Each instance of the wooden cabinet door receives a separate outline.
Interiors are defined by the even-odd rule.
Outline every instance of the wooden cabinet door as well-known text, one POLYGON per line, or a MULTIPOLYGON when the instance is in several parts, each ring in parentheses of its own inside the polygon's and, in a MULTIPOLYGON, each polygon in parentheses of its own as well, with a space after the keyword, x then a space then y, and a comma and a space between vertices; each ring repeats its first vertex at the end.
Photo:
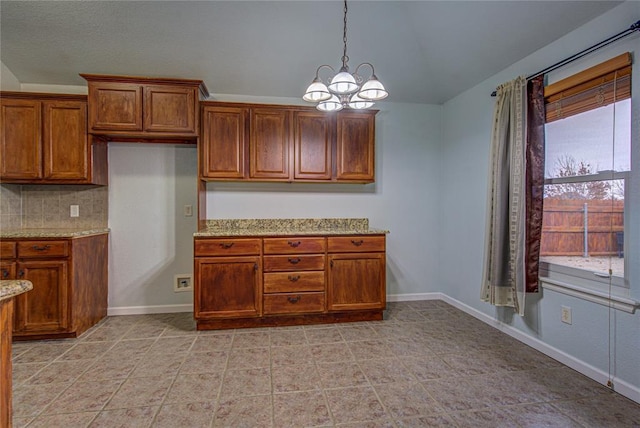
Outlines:
POLYGON ((58 179, 65 180, 89 180, 89 148, 87 132, 87 103, 75 101, 43 101, 44 134, 43 138, 44 160, 44 178, 54 180, 58 179))
POLYGON ((331 180, 332 152, 332 123, 335 119, 334 116, 319 112, 294 112, 294 179, 331 180))
POLYGON ((262 291, 260 257, 255 256, 243 257, 222 257, 196 258, 195 263, 194 314, 196 319, 219 318, 232 318, 259 317, 262 312, 262 291))
POLYGON ((341 112, 337 118, 337 171, 336 176, 337 180, 368 182, 374 181, 374 161, 375 139, 374 130, 375 116, 367 113, 347 112, 341 112))
POLYGON ((245 174, 245 127, 247 108, 205 106, 202 110, 202 139, 201 143, 202 153, 201 160, 202 176, 208 178, 243 178, 245 174))
POLYGON ((250 126, 250 177, 268 179, 290 179, 290 143, 289 139, 290 111, 275 108, 251 109, 250 126))
POLYGON ((89 82, 88 86, 89 90, 88 102, 89 106, 89 126, 92 131, 142 131, 142 86, 138 84, 124 83, 100 82, 89 82))
POLYGON ((66 330, 69 326, 68 289, 68 276, 67 272, 68 266, 66 261, 53 260, 49 261, 28 261, 17 263, 17 279, 26 279, 33 283, 33 290, 16 297, 14 333, 37 331, 42 333, 66 330))
POLYGON ((16 263, 12 261, 8 261, 2 260, 0 263, 0 280, 7 280, 16 278, 16 263))
POLYGON ((386 300, 385 279, 385 253, 355 253, 353 254, 330 254, 329 257, 328 306, 329 311, 359 310, 374 309, 384 309, 386 300))
POLYGON ((144 102, 143 106, 144 120, 144 131, 151 132, 189 134, 196 134, 196 114, 198 102, 196 91, 194 88, 188 88, 165 85, 145 85, 143 90, 144 92, 144 102))
POLYGON ((0 179, 37 179, 42 177, 42 125, 42 105, 40 101, 34 100, 8 99, 4 98, 0 100, 0 179))

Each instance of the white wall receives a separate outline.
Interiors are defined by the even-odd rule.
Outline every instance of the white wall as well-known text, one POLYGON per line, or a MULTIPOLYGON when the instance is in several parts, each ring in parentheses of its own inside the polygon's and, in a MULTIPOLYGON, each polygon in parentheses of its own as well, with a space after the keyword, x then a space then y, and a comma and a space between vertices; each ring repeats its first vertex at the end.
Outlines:
POLYGON ((174 274, 191 274, 193 269, 193 251, 192 236, 197 227, 196 207, 197 163, 196 148, 192 145, 174 145, 110 142, 109 147, 109 226, 111 230, 109 261, 109 314, 116 314, 185 310, 191 309, 192 297, 191 292, 173 293, 174 274), (192 205, 194 212, 193 217, 184 217, 183 210, 184 205, 192 205))
POLYGON ((0 90, 7 91, 20 91, 20 83, 16 76, 3 64, 5 63, 0 62, 0 90))
MULTIPOLYGON (((441 244, 439 255, 441 292, 464 304, 470 310, 513 327, 523 337, 550 349, 601 380, 605 379, 611 361, 615 385, 619 391, 640 402, 640 310, 633 315, 609 309, 604 306, 547 290, 540 293, 527 295, 525 318, 518 317, 510 310, 495 308, 479 300, 482 270, 490 134, 494 99, 488 96, 498 85, 519 75, 528 75, 546 67, 627 28, 640 18, 640 2, 628 1, 446 103, 443 107, 443 136, 441 154, 439 237, 441 244), (573 308, 573 325, 560 323, 560 305, 565 305, 573 308), (609 319, 613 328, 609 332, 609 319), (612 341, 609 353, 609 336, 612 341)), ((636 213, 630 226, 631 236, 640 236, 640 194, 638 176, 640 169, 640 114, 640 85, 634 83, 633 126, 632 136, 635 177, 633 194, 627 199, 627 208, 636 213)), ((640 240, 634 239, 628 255, 628 267, 632 294, 637 300, 640 295, 640 240)), ((640 39, 637 35, 606 52, 581 60, 576 66, 585 67, 591 63, 616 54, 622 49, 633 50, 637 60, 640 51, 640 39)), ((640 83, 640 67, 635 60, 633 80, 640 83)))
MULTIPOLYGON (((438 289, 437 199, 439 192, 439 156, 441 107, 432 105, 403 104, 383 102, 378 104, 380 111, 376 117, 376 183, 366 185, 357 184, 245 183, 209 183, 207 189, 207 217, 212 218, 308 218, 362 217, 369 218, 371 227, 385 229, 391 232, 387 237, 387 290, 389 295, 431 292, 438 289)), ((261 102, 279 104, 300 104, 299 100, 284 98, 239 98, 220 95, 215 98, 221 100, 261 102)))

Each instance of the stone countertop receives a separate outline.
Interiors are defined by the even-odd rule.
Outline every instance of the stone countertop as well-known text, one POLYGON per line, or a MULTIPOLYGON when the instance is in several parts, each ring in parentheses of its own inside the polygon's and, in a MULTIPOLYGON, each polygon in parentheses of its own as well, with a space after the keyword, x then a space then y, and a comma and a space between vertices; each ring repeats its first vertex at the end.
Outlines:
POLYGON ((337 235, 388 234, 386 230, 369 228, 368 219, 355 219, 333 218, 331 219, 249 219, 217 220, 207 220, 207 227, 195 233, 195 237, 263 236, 283 236, 306 235, 314 236, 337 235))
POLYGON ((31 282, 27 280, 0 280, 0 301, 11 298, 18 295, 28 291, 32 290, 33 286, 31 282))
POLYGON ((26 228, 24 229, 14 229, 0 230, 0 239, 19 238, 72 238, 109 233, 109 228, 91 228, 87 229, 67 228, 26 228))

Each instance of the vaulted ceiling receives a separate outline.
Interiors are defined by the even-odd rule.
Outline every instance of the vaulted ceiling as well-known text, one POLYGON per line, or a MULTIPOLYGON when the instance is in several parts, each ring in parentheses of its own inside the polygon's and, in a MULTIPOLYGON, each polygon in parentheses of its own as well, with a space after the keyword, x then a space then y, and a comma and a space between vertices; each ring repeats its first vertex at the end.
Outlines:
MULTIPOLYGON (((1 1, 0 59, 22 83, 85 85, 78 73, 90 73, 189 78, 204 80, 212 94, 300 97, 321 63, 339 67, 342 54, 343 3, 334 1, 73 1, 1 1)), ((419 103, 442 103, 619 4, 615 1, 351 1, 348 5, 348 53, 352 72, 360 62, 373 62, 378 76, 390 92, 389 101, 419 103)))

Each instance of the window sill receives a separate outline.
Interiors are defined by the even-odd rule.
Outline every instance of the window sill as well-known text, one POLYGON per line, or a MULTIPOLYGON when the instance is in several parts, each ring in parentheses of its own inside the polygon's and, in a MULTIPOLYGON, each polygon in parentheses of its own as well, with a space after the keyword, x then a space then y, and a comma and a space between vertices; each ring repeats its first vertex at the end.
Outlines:
POLYGON ((542 288, 547 289, 609 307, 626 312, 631 314, 635 313, 636 308, 640 307, 640 302, 632 299, 608 294, 600 291, 594 290, 588 288, 570 284, 564 282, 546 278, 540 280, 542 288))

